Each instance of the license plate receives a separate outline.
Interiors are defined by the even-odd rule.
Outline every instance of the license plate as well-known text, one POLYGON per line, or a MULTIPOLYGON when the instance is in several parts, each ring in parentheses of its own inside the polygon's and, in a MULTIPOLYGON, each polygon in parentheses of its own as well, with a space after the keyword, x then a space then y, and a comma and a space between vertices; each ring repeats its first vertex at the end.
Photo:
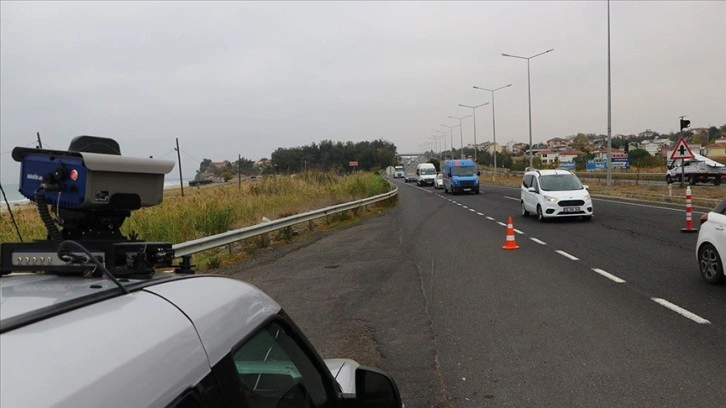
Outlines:
POLYGON ((564 207, 563 210, 563 212, 567 213, 578 212, 580 211, 580 207, 564 207))
POLYGON ((465 188, 462 190, 467 191, 471 191, 471 188, 465 188))

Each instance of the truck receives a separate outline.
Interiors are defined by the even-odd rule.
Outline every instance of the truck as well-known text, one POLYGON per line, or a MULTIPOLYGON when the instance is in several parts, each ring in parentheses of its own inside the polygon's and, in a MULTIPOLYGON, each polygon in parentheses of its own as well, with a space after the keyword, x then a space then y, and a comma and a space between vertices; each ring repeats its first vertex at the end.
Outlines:
POLYGON ((689 184, 694 185, 697 183, 712 183, 715 185, 720 185, 722 181, 726 181, 726 165, 717 162, 704 156, 698 154, 694 154, 694 158, 674 160, 668 164, 668 169, 666 175, 666 182, 670 184, 676 181, 688 181, 689 184))

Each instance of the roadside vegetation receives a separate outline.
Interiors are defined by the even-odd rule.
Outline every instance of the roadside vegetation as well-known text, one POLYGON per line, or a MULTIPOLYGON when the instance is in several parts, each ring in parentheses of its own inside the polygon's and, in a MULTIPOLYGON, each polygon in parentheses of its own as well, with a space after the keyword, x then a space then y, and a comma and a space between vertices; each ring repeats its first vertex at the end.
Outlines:
MULTIPOLYGON (((204 237, 260 223, 264 217, 271 220, 375 195, 387 192, 390 187, 387 181, 376 173, 358 172, 349 175, 315 172, 304 172, 289 176, 269 176, 239 183, 234 182, 200 187, 185 188, 183 198, 180 189, 166 190, 163 202, 159 205, 134 211, 121 228, 125 236, 135 232, 144 241, 165 241, 174 244, 204 237)), ((278 242, 287 242, 298 234, 298 230, 288 229, 258 240, 234 251, 211 251, 203 256, 194 256, 194 261, 201 269, 218 267, 227 262, 227 258, 239 259, 235 252, 251 255, 258 249, 274 245, 278 242)), ((24 241, 45 239, 46 233, 34 204, 15 206, 13 213, 24 241)), ((0 242, 18 242, 18 237, 8 212, 4 210, 0 219, 0 242)), ((342 222, 349 222, 352 218, 350 214, 343 214, 336 217, 331 216, 315 228, 323 228, 342 222)), ((303 227, 308 230, 312 225, 306 223, 303 227)))

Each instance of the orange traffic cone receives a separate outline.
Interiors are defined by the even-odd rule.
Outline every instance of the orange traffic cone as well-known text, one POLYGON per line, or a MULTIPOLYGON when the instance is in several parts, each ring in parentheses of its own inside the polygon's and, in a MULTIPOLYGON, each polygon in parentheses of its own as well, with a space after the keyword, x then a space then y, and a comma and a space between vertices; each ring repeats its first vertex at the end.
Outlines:
POLYGON ((514 231, 511 215, 508 220, 506 240, 504 246, 501 248, 509 250, 520 249, 515 240, 514 231))

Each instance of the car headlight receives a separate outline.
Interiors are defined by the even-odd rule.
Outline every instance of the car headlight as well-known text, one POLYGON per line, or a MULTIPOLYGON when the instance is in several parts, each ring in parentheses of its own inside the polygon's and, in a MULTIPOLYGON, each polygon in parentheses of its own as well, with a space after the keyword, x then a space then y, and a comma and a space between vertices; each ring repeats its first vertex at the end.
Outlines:
POLYGON ((583 198, 584 201, 589 201, 591 198, 589 194, 586 194, 583 198))
POLYGON ((543 196, 544 200, 545 200, 551 203, 557 203, 558 199, 555 197, 545 195, 543 196))

